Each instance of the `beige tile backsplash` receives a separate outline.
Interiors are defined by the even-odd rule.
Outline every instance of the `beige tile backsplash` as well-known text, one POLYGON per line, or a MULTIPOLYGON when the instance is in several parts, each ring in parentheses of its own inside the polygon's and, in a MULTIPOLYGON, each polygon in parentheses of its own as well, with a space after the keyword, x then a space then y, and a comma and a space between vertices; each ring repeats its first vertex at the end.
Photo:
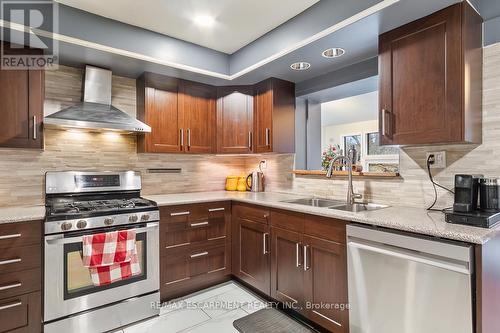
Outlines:
MULTIPOLYGON (((45 150, 0 149, 0 206, 43 204, 44 172, 55 170, 137 170, 143 172, 143 194, 150 194, 223 190, 226 174, 243 174, 256 168, 261 159, 268 160, 268 167, 265 171, 268 191, 288 192, 292 191, 301 194, 324 196, 344 199, 346 191, 346 180, 331 180, 320 177, 296 177, 291 174, 294 164, 294 154, 276 154, 251 156, 221 155, 143 154, 136 154, 136 136, 130 135, 52 130, 45 130, 45 150), (182 168, 181 174, 153 174, 146 171, 150 168, 182 168)), ((402 179, 386 180, 355 180, 354 185, 356 191, 364 194, 365 198, 376 202, 407 206, 424 207, 433 201, 433 191, 425 171, 425 151, 447 150, 448 166, 445 170, 435 173, 436 181, 452 188, 454 173, 481 173, 493 177, 500 177, 500 43, 485 48, 484 81, 483 144, 479 146, 407 147, 400 153, 402 179)), ((82 70, 61 66, 58 71, 46 71, 46 91, 45 114, 50 114, 81 100, 82 70)), ((113 104, 135 117, 135 80, 113 76, 113 104)), ((442 207, 449 206, 452 202, 451 196, 439 190, 440 199, 437 204, 442 207)))

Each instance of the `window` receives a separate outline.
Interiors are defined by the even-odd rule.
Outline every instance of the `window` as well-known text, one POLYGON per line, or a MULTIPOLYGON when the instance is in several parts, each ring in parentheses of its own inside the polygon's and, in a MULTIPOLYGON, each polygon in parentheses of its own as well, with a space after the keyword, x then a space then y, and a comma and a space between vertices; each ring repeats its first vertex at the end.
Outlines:
POLYGON ((380 146, 379 143, 379 134, 380 133, 377 132, 373 133, 368 133, 367 136, 367 155, 398 155, 399 153, 399 148, 394 146, 380 146))
POLYGON ((360 135, 350 135, 348 136, 344 136, 343 139, 343 143, 344 155, 348 155, 350 150, 353 148, 357 151, 356 161, 353 161, 353 163, 357 163, 361 161, 361 155, 365 155, 362 152, 362 136, 360 135))
POLYGON ((349 151, 353 146, 356 149, 357 153, 356 161, 352 163, 362 166, 364 172, 383 173, 399 173, 399 146, 379 146, 379 132, 363 132, 363 133, 347 134, 341 135, 342 149, 344 154, 347 155, 349 151))

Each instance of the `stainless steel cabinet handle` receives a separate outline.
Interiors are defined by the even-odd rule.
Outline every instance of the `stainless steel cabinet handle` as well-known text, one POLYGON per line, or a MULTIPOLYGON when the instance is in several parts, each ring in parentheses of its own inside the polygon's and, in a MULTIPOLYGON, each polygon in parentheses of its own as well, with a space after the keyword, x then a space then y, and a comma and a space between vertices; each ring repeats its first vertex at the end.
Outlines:
POLYGON ((37 117, 35 116, 33 116, 33 140, 36 140, 37 138, 37 117))
POLYGON ((18 234, 16 234, 4 235, 0 236, 0 240, 10 239, 14 238, 18 238, 22 236, 19 232, 18 234))
POLYGON ((386 109, 382 109, 382 135, 385 136, 387 135, 386 130, 386 114, 387 110, 386 109))
POLYGON ((248 133, 248 147, 251 151, 252 147, 252 133, 250 130, 248 133))
POLYGON ((303 248, 303 260, 304 264, 303 268, 305 272, 306 271, 310 268, 308 265, 308 260, 307 258, 308 254, 307 252, 309 245, 304 245, 303 248))
POLYGON ((264 233, 263 236, 263 254, 265 255, 269 253, 267 247, 267 240, 269 235, 268 233, 264 233))
POLYGON ((189 211, 185 211, 183 212, 179 212, 171 213, 170 216, 180 216, 189 215, 190 213, 189 211))
POLYGON ((223 207, 219 208, 213 208, 208 210, 208 212, 214 212, 221 211, 225 211, 225 208, 223 207))
POLYGON ((206 252, 197 253, 197 254, 190 255, 190 258, 194 258, 208 255, 208 252, 204 251, 206 252))
POLYGON ((180 145, 181 147, 184 146, 184 132, 182 128, 180 130, 180 145))
POLYGON ((22 302, 18 301, 17 302, 5 305, 0 306, 0 311, 3 310, 4 310, 15 307, 22 305, 22 302))
POLYGON ((298 243, 296 243, 296 267, 300 267, 301 265, 300 260, 299 262, 300 250, 300 244, 298 243))
POLYGON ((12 259, 1 261, 0 260, 0 265, 4 265, 9 264, 21 262, 23 260, 20 258, 15 258, 17 259, 12 259))
POLYGON ((188 139, 187 144, 188 148, 192 147, 191 146, 191 131, 188 127, 187 132, 188 137, 187 141, 188 139))
POLYGON ((194 223, 190 224, 191 227, 195 227, 202 226, 210 224, 209 223, 207 220, 206 222, 194 223))
POLYGON ((22 283, 16 283, 8 285, 0 286, 0 291, 2 291, 15 288, 23 286, 22 285, 22 283))
POLYGON ((265 139, 265 145, 268 146, 270 145, 270 129, 268 128, 266 128, 265 139))

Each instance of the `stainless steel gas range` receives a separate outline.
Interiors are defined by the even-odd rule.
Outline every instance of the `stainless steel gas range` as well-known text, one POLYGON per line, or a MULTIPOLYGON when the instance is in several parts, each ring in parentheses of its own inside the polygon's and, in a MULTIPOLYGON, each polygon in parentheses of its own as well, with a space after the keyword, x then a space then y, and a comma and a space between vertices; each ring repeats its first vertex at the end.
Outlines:
POLYGON ((108 172, 47 172, 46 177, 46 209, 44 253, 44 329, 45 333, 60 332, 105 332, 158 314, 159 310, 153 305, 160 301, 159 288, 159 210, 156 203, 140 197, 141 178, 139 173, 131 171, 114 173, 108 172), (136 233, 136 247, 141 273, 126 279, 103 286, 95 286, 92 281, 89 270, 82 262, 82 236, 124 229, 133 229, 136 233))

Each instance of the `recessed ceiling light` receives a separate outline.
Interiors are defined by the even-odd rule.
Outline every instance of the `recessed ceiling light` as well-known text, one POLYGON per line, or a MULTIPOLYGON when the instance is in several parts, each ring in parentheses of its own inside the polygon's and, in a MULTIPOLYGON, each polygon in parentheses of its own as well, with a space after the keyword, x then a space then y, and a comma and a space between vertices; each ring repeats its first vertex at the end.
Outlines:
POLYGON ((297 63, 293 63, 290 67, 294 70, 300 71, 309 69, 311 66, 311 64, 306 62, 295 62, 297 63))
POLYGON ((339 57, 345 54, 346 51, 344 49, 340 48, 336 47, 338 48, 330 48, 324 51, 323 50, 322 56, 326 58, 334 58, 339 57))
POLYGON ((212 27, 215 23, 215 18, 209 15, 196 15, 193 19, 194 23, 199 26, 202 27, 212 27))

